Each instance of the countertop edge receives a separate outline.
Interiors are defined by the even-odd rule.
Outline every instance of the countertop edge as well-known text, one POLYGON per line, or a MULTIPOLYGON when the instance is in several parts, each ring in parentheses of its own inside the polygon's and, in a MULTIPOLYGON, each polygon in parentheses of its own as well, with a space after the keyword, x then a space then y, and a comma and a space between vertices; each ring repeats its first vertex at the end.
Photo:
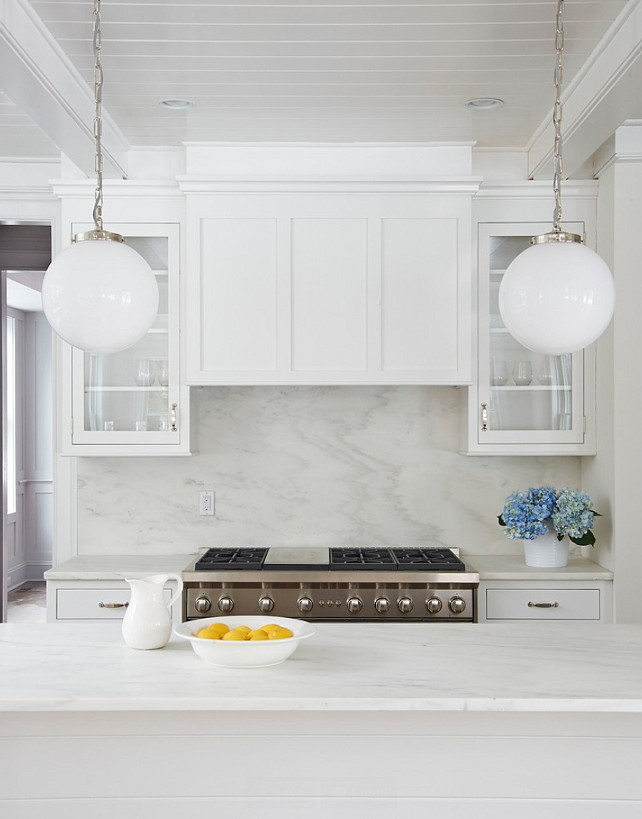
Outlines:
POLYGON ((272 698, 243 699, 242 705, 237 698, 205 698, 190 700, 135 698, 130 700, 54 700, 50 699, 0 702, 0 713, 23 712, 139 712, 162 711, 185 712, 315 712, 319 711, 348 712, 500 712, 525 713, 642 713, 642 699, 611 698, 605 699, 560 698, 542 699, 530 697, 514 698, 465 697, 461 698, 386 698, 366 699, 340 697, 336 698, 276 700, 272 698))

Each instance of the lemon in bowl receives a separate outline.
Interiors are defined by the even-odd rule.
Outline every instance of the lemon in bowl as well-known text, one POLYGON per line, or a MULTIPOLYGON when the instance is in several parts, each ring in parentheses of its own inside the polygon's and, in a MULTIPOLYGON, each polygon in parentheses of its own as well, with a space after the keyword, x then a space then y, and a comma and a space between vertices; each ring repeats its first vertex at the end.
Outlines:
POLYGON ((313 635, 316 631, 307 621, 290 618, 257 616, 234 616, 230 615, 187 621, 175 627, 174 632, 179 638, 189 640, 195 653, 206 662, 216 666, 234 668, 265 667, 282 663, 295 652, 301 641, 313 635))

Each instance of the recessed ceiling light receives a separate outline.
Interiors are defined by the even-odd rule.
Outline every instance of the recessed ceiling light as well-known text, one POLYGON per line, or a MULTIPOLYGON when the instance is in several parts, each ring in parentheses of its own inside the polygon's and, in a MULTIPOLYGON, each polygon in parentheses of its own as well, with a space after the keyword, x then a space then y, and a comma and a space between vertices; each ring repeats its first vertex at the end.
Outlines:
POLYGON ((504 101, 498 98, 474 98, 467 101, 463 104, 467 107, 476 110, 486 110, 503 106, 504 105, 504 101))
POLYGON ((161 100, 158 104, 159 106, 165 108, 172 110, 185 110, 194 107, 196 104, 189 100, 176 98, 172 98, 161 100))

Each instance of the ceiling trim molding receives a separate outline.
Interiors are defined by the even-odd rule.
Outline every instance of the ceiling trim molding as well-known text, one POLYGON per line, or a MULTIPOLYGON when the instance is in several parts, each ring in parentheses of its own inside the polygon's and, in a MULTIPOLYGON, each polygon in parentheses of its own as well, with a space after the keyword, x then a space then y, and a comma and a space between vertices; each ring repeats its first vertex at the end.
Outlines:
POLYGON ((417 194, 476 195, 482 178, 475 178, 419 180, 415 178, 375 179, 364 180, 360 179, 332 178, 327 175, 316 177, 241 179, 237 178, 182 176, 177 178, 181 192, 192 194, 206 194, 214 192, 307 192, 358 193, 393 192, 417 194))
MULTIPOLYGON (((4 90, 9 97, 87 176, 95 175, 95 153, 93 129, 95 108, 93 93, 35 13, 26 0, 0 0, 0 71, 4 90)), ((128 142, 103 107, 103 128, 102 143, 105 173, 127 177, 127 160, 128 142)))
MULTIPOLYGON (((630 114, 630 100, 638 95, 642 82, 642 0, 635 0, 625 7, 578 74, 569 85, 563 97, 564 174, 570 177, 596 152, 630 114)), ((537 130, 528 147, 529 161, 529 178, 552 177, 553 136, 552 135, 552 111, 537 130)))

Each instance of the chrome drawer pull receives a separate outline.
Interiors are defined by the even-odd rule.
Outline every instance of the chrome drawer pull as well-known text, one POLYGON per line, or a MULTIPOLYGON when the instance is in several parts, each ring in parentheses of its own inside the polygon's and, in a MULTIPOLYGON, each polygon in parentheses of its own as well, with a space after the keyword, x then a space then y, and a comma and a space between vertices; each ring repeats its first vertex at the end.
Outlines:
POLYGON ((119 603, 105 603, 101 601, 98 604, 100 608, 112 609, 125 608, 129 606, 129 602, 119 603))
POLYGON ((543 608, 555 608, 559 607, 559 602, 536 602, 528 601, 528 607, 543 608))

